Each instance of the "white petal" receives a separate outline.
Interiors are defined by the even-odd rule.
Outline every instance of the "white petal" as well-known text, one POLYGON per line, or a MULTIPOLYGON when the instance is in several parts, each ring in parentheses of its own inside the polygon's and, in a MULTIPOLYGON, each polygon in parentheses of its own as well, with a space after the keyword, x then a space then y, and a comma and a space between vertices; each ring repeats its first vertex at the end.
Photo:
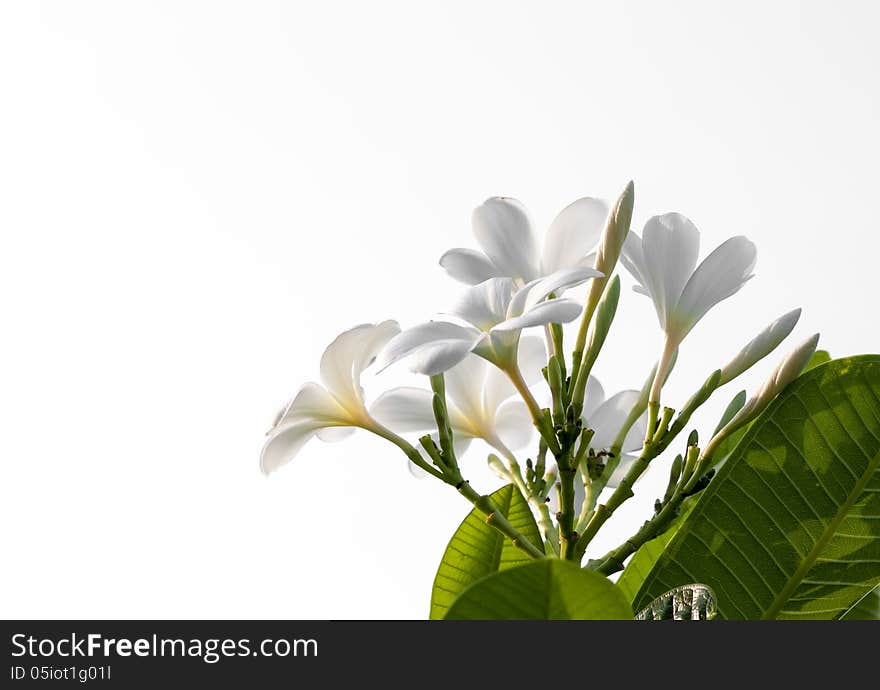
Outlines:
POLYGON ((481 331, 487 331, 506 317, 513 290, 513 281, 509 278, 492 278, 470 288, 465 291, 450 310, 450 314, 454 315, 470 323, 481 331))
POLYGON ((362 338, 359 344, 360 350, 354 358, 352 374, 354 383, 358 385, 362 372, 375 362, 379 353, 390 340, 401 332, 399 324, 393 320, 388 320, 378 324, 362 338))
POLYGON ((325 427, 317 431, 316 434, 319 439, 324 442, 333 443, 341 441, 351 436, 356 430, 354 427, 325 427))
POLYGON ((490 365, 486 375, 483 393, 483 407, 486 411, 486 415, 494 415, 497 411, 502 403, 516 394, 516 390, 507 375, 496 367, 490 365))
POLYGON ((584 197, 572 203, 561 211, 550 226, 545 239, 542 261, 542 272, 548 274, 561 269, 578 265, 597 244, 602 234, 608 213, 608 206, 606 202, 594 198, 584 197))
POLYGON ((435 422, 432 405, 432 392, 427 390, 413 387, 398 387, 384 393, 371 405, 370 414, 379 423, 397 433, 418 432, 425 432, 435 427, 435 422))
POLYGON ((723 367, 719 386, 732 380, 769 354, 790 334, 800 317, 802 309, 798 308, 787 313, 777 319, 769 325, 742 349, 728 364, 723 367))
POLYGON ((581 312, 582 308, 581 304, 573 300, 564 298, 550 300, 540 303, 524 314, 504 321, 493 328, 493 332, 499 332, 519 330, 530 327, 545 325, 551 323, 567 323, 576 319, 581 312))
POLYGON ((589 420, 595 412, 605 401, 605 391, 598 379, 590 375, 587 382, 585 393, 583 415, 584 419, 589 420))
POLYGON ((475 285, 493 277, 500 277, 498 270, 487 256, 481 252, 475 250, 463 248, 456 248, 448 251, 442 256, 439 263, 447 272, 453 278, 469 285, 475 285))
POLYGON ((294 458, 299 451, 314 435, 317 429, 315 422, 307 421, 302 421, 289 425, 279 432, 271 436, 266 442, 262 450, 260 462, 262 471, 266 474, 273 472, 294 458))
POLYGON ((693 272, 698 257, 700 239, 699 232, 690 220, 677 212, 651 217, 645 225, 642 243, 646 272, 642 275, 650 284, 642 285, 651 292, 661 319, 661 326, 667 327, 670 313, 678 302, 685 284, 693 272))
POLYGON ((530 281, 538 275, 538 256, 537 247, 531 222, 523 205, 515 199, 502 197, 495 197, 489 199, 474 210, 472 218, 474 233, 478 242, 501 274, 508 277, 530 281))
POLYGON ((507 447, 514 450, 526 446, 533 437, 535 429, 528 409, 524 403, 518 400, 510 400, 502 405, 498 410, 495 420, 495 430, 502 441, 507 447))
POLYGON ((474 354, 468 354, 460 363, 445 372, 445 382, 447 397, 447 401, 455 405, 465 417, 478 422, 484 415, 482 400, 484 384, 486 380, 487 370, 490 366, 487 361, 474 354))
POLYGON ((353 422, 352 415, 339 403, 337 399, 319 384, 309 382, 303 386, 278 418, 270 433, 274 433, 291 424, 309 421, 318 423, 318 426, 348 424, 353 422))
POLYGON ((531 386, 543 380, 542 369, 548 364, 548 357, 543 338, 532 336, 525 336, 520 339, 517 355, 517 359, 520 370, 526 383, 531 386))
POLYGON ((320 368, 322 380, 330 392, 338 399, 341 404, 353 410, 363 409, 363 395, 360 384, 361 372, 375 360, 377 354, 387 342, 401 332, 397 323, 393 321, 386 321, 379 324, 365 324, 357 326, 342 333, 327 347, 322 357, 320 368))
MULTIPOLYGON (((494 365, 487 365, 482 381, 482 396, 481 417, 493 416, 503 402, 516 394, 516 390, 507 375, 494 365)), ((517 362, 524 379, 529 387, 543 380, 541 370, 546 364, 546 353, 544 343, 542 338, 531 336, 520 338, 517 354, 517 362)))
POLYGON ((638 284, 638 291, 642 294, 650 295, 648 284, 648 280, 645 275, 647 271, 644 258, 642 239, 636 232, 630 231, 625 239, 620 258, 625 267, 631 274, 638 284))
POLYGON ((471 445, 473 438, 469 436, 459 435, 454 435, 453 440, 453 447, 457 460, 461 460, 466 454, 471 445))
POLYGON ((601 273, 590 267, 576 266, 569 268, 565 268, 541 279, 533 282, 520 289, 512 298, 507 311, 507 317, 518 316, 527 311, 554 292, 558 297, 567 289, 583 283, 592 278, 601 277, 601 273))
POLYGON ((472 351, 474 345, 463 341, 455 340, 431 343, 412 355, 410 362, 411 371, 428 376, 431 376, 445 372, 459 363, 472 351))
POLYGON ((620 257, 621 262, 638 283, 632 289, 636 292, 650 298, 657 314, 661 327, 665 327, 666 317, 663 305, 665 302, 662 297, 662 283, 657 287, 652 280, 645 260, 642 239, 632 230, 626 237, 620 257), (655 298, 655 290, 661 294, 661 298, 655 298))
MULTIPOLYGON (((598 450, 606 450, 610 448, 624 424, 630 412, 634 408, 640 397, 640 391, 632 390, 626 390, 616 394, 600 405, 590 417, 586 419, 586 426, 593 429, 595 433, 589 446, 598 450)), ((623 452, 634 450, 641 447, 646 431, 646 415, 636 422, 628 433, 623 445, 623 452)))
POLYGON ((482 334, 474 329, 447 322, 433 321, 418 325, 399 334, 390 340, 378 355, 377 363, 380 370, 405 357, 415 355, 410 363, 413 370, 430 375, 441 372, 457 364, 482 339, 482 334))
POLYGON ((751 278, 756 259, 756 246, 742 235, 728 239, 707 256, 689 279, 674 310, 673 322, 667 324, 669 330, 677 334, 682 339, 706 313, 713 306, 736 293, 751 278))

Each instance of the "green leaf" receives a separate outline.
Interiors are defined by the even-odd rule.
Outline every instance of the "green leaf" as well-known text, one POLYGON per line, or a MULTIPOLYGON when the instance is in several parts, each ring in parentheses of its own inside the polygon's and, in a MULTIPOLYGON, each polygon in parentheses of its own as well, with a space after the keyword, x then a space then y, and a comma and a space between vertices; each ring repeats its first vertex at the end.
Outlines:
POLYGON ((817 350, 812 357, 806 366, 804 372, 808 371, 814 368, 831 361, 831 357, 828 351, 824 350, 817 350))
POLYGON ((840 616, 840 620, 880 620, 880 585, 874 589, 853 605, 850 609, 840 616))
MULTIPOLYGON (((457 596, 476 581, 495 572, 531 561, 530 557, 517 548, 497 530, 486 523, 485 515, 475 507, 456 530, 445 551, 435 577, 431 596, 430 619, 442 619, 457 596)), ((491 494, 492 503, 520 533, 541 549, 543 543, 536 523, 529 506, 512 484, 508 484, 491 494)))
POLYGON ((648 575, 634 601, 638 610, 666 591, 683 584, 702 582, 713 588, 718 598, 719 618, 754 618, 829 619, 838 617, 880 582, 880 355, 867 355, 832 361, 801 376, 781 394, 755 422, 699 500, 648 575))
POLYGON ((463 592, 452 605, 446 615, 448 620, 632 620, 632 609, 620 589, 600 574, 582 569, 573 563, 556 558, 547 558, 496 573, 481 580, 463 592))

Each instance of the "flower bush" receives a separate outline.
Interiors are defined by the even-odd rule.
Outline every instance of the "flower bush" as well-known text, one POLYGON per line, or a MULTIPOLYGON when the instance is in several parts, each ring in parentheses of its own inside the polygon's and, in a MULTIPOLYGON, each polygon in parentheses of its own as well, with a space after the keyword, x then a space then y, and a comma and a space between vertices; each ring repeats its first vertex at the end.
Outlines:
POLYGON ((746 344, 726 365, 714 371, 677 410, 663 400, 663 387, 676 363, 680 344, 711 308, 738 292, 752 276, 757 254, 754 243, 742 236, 729 238, 700 261, 700 232, 686 216, 673 212, 649 218, 640 235, 630 229, 635 191, 631 182, 612 205, 587 196, 561 210, 540 244, 525 206, 511 198, 490 198, 473 212, 473 231, 481 250, 454 248, 439 259, 449 276, 467 285, 442 317, 401 330, 396 321, 359 325, 337 336, 319 363, 322 383, 306 383, 274 421, 261 455, 262 470, 269 474, 293 459, 312 437, 335 442, 360 428, 384 438, 405 454, 413 470, 449 485, 474 505, 442 557, 432 595, 432 618, 745 618, 838 618, 863 614, 880 580, 880 358, 871 355, 827 362, 814 334, 789 351, 753 395, 737 394, 704 444, 689 424, 693 413, 717 391, 776 350, 798 324, 800 308, 784 314, 746 344), (663 347, 642 386, 607 396, 592 370, 616 315, 621 291, 618 263, 633 277, 635 291, 652 300, 663 335, 663 347), (644 523, 609 553, 585 557, 594 538, 617 509, 633 495, 635 482, 670 448, 668 487, 644 523), (378 372, 401 363, 429 379, 427 387, 395 387, 368 404, 359 379, 369 366, 378 372), (487 461, 505 485, 489 496, 469 485, 462 460, 476 438, 493 448, 487 461), (566 290, 587 284, 584 302, 565 297, 566 290), (562 324, 578 322, 573 343, 567 343, 562 324), (614 584, 608 577, 624 570, 614 584))

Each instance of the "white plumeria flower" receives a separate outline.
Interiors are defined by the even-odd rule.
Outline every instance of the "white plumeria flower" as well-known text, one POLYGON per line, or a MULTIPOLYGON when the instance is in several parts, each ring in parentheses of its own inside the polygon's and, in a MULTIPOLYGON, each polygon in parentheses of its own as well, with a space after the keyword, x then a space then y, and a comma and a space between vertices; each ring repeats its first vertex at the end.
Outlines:
MULTIPOLYGON (((533 436, 534 427, 527 406, 519 399, 510 399, 517 391, 501 371, 474 355, 467 355, 460 363, 445 372, 446 399, 456 456, 460 459, 474 439, 482 439, 507 458, 513 458, 512 451, 526 446, 533 436)), ((371 415, 382 424, 401 432, 424 432, 437 428, 433 412, 431 391, 414 387, 401 387, 383 393, 370 408, 371 415)), ((533 384, 541 379, 541 368, 547 360, 543 343, 539 338, 527 337, 519 342, 518 361, 528 384, 533 384)))
POLYGON ((699 231, 689 219, 677 212, 651 217, 645 225, 643 237, 631 231, 626 238, 620 259, 638 283, 634 290, 651 298, 666 337, 666 345, 659 363, 649 400, 656 403, 676 350, 684 338, 702 317, 715 305, 736 293, 751 278, 756 259, 756 246, 744 236, 730 238, 716 248, 697 266, 700 241, 699 231))
POLYGON ((567 323, 577 318, 583 308, 577 301, 562 298, 546 299, 550 294, 582 283, 602 274, 591 268, 580 267, 561 270, 517 289, 512 278, 492 278, 468 289, 456 305, 450 311, 450 315, 469 323, 465 326, 443 321, 432 321, 408 329, 392 339, 379 355, 379 367, 383 368, 411 354, 410 366, 413 371, 430 376, 449 370, 472 352, 506 370, 515 365, 515 354, 521 331, 526 328, 554 323, 567 323))
POLYGON ((375 359, 377 354, 388 341, 401 332, 397 322, 389 320, 378 324, 363 324, 341 333, 326 349, 320 362, 320 372, 323 385, 311 382, 304 385, 292 400, 277 416, 261 454, 261 468, 267 474, 276 470, 293 459, 305 443, 316 435, 322 440, 330 442, 340 440, 353 432, 355 426, 379 433, 383 430, 367 411, 360 381, 361 374, 375 359))
POLYGON ((532 222, 524 206, 516 198, 492 197, 475 209, 472 216, 473 232, 483 252, 470 249, 458 248, 447 251, 440 259, 440 264, 453 278, 468 284, 475 285, 491 278, 507 277, 513 279, 517 285, 523 285, 541 277, 548 276, 562 269, 593 265, 592 250, 600 239, 608 214, 608 206, 604 201, 587 197, 579 199, 568 206, 559 213, 549 228, 541 252, 539 248, 532 222))
MULTIPOLYGON (((590 376, 587 383, 584 412, 582 416, 584 427, 595 431, 589 446, 596 453, 610 450, 626 422, 630 413, 643 393, 636 390, 624 390, 606 399, 603 386, 595 377, 590 376)), ((621 454, 616 467, 606 482, 606 487, 615 488, 638 457, 632 453, 642 447, 647 428, 647 415, 643 413, 627 433, 621 449, 621 454)), ((583 482, 575 481, 575 512, 579 513, 585 498, 583 482)), ((555 513, 558 508, 558 498, 555 492, 551 492, 551 510, 555 513)))

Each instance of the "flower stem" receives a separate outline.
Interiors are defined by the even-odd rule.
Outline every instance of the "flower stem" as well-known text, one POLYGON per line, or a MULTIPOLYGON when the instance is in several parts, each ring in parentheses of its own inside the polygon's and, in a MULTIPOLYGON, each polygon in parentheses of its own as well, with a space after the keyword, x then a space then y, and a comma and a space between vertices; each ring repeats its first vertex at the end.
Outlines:
POLYGON ((649 403, 654 403, 659 405, 661 391, 669 374, 677 353, 678 345, 674 340, 667 336, 665 340, 664 347, 654 377, 649 396, 649 403))
POLYGON ((671 526, 678 514, 678 509, 685 498, 678 491, 668 503, 651 519, 645 522, 637 532, 615 549, 610 551, 602 557, 590 562, 587 567, 603 574, 610 575, 623 569, 625 560, 647 542, 665 533, 671 526))
POLYGON ((528 408, 534 424, 551 451, 556 457, 560 452, 560 447, 551 424, 548 425, 547 417, 538 404, 525 381, 517 364, 513 364, 503 369, 525 403, 528 408))
POLYGON ((427 462, 415 447, 392 431, 377 423, 373 426, 369 430, 399 447, 407 456, 412 463, 416 465, 429 474, 445 482, 446 480, 444 474, 427 462))
POLYGON ((523 476, 521 468, 516 458, 503 442, 497 438, 486 440, 503 454, 508 463, 507 473, 513 483, 524 498, 537 514, 538 518, 538 525, 545 540, 555 552, 558 551, 558 535, 555 524, 553 523, 547 503, 531 489, 523 476))

